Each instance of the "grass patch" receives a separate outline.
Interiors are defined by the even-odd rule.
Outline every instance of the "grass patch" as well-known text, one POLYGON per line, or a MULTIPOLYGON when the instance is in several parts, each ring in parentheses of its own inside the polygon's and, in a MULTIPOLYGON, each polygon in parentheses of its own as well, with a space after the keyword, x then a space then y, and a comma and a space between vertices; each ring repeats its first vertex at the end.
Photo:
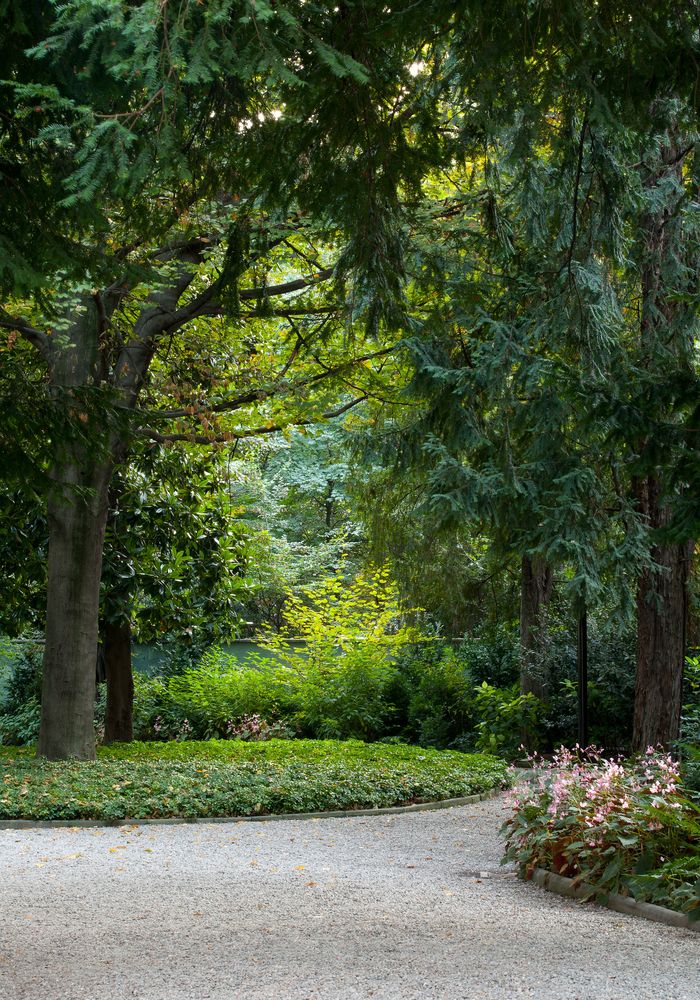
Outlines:
POLYGON ((0 819, 85 819, 118 820, 128 818, 240 816, 393 806, 469 795, 505 786, 509 782, 504 761, 487 755, 432 750, 404 745, 366 744, 359 741, 270 740, 265 742, 213 741, 133 743, 100 748, 97 762, 47 762, 33 757, 33 749, 0 747, 0 819))

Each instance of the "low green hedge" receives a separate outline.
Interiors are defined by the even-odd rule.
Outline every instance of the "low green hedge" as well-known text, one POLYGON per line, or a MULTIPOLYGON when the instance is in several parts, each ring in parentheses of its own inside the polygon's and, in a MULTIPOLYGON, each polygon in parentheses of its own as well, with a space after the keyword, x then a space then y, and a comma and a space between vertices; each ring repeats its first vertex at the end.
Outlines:
POLYGON ((97 762, 48 762, 34 757, 32 749, 0 748, 0 819, 85 819, 119 820, 127 818, 239 816, 382 807, 463 796, 506 786, 509 778, 504 762, 492 756, 426 749, 404 745, 368 744, 357 741, 272 740, 259 742, 212 740, 207 742, 133 743, 100 748, 97 762))

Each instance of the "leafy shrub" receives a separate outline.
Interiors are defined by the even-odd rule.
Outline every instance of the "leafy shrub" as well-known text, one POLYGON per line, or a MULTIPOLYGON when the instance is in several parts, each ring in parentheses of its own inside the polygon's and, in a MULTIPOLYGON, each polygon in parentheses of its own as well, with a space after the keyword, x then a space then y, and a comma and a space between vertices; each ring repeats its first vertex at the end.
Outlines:
POLYGON ((27 745, 35 742, 39 732, 42 679, 42 665, 43 645, 37 637, 31 636, 8 644, 7 655, 8 668, 4 681, 4 688, 0 703, 0 743, 8 745, 27 745))
POLYGON ((263 661, 257 666, 243 665, 234 657, 215 649, 207 653, 199 666, 168 678, 135 676, 134 733, 138 739, 202 739, 227 737, 232 724, 243 717, 257 715, 273 724, 278 721, 282 712, 292 713, 288 687, 283 676, 263 661))
POLYGON ((134 692, 133 729, 135 738, 141 740, 166 737, 160 737, 156 728, 158 719, 168 718, 168 722, 175 721, 170 719, 168 693, 166 681, 160 677, 152 677, 138 673, 134 673, 134 692))
POLYGON ((504 762, 486 756, 353 741, 270 740, 263 742, 222 741, 118 744, 100 749, 98 762, 46 762, 19 750, 0 750, 0 760, 13 761, 0 795, 0 818, 68 819, 93 818, 117 821, 129 818, 180 816, 228 816, 379 807, 474 794, 505 786, 509 780, 504 762))
MULTIPOLYGON (((590 618, 588 630, 588 698, 591 741, 616 751, 630 747, 633 713, 636 646, 634 631, 624 623, 590 618)), ((568 620, 551 622, 544 650, 544 666, 550 678, 550 698, 541 719, 542 743, 551 749, 560 743, 573 743, 577 737, 577 642, 575 623, 568 620)))
POLYGON ((284 609, 285 625, 281 634, 264 637, 260 640, 274 657, 272 662, 279 676, 285 678, 294 706, 291 720, 301 734, 323 737, 376 739, 385 734, 394 710, 388 695, 397 670, 395 660, 400 651, 418 637, 415 630, 402 624, 397 588, 390 580, 387 568, 376 568, 347 582, 339 574, 301 591, 300 596, 289 595, 284 609), (291 637, 304 639, 305 645, 301 651, 290 642, 291 637))
POLYGON ((700 853, 664 863, 654 871, 643 873, 644 865, 640 864, 636 865, 636 874, 627 878, 626 883, 635 899, 669 907, 687 913, 693 922, 700 920, 700 853))
POLYGON ((480 751, 493 753, 512 759, 518 756, 524 732, 535 732, 544 706, 533 693, 521 694, 517 683, 508 688, 496 688, 484 682, 475 691, 476 712, 478 717, 476 746, 480 751))
POLYGON ((271 663, 261 659, 254 665, 242 664, 234 658, 215 650, 206 654, 199 666, 167 680, 168 707, 170 716, 179 720, 187 719, 192 727, 194 739, 226 736, 228 723, 243 716, 256 714, 273 721, 293 711, 284 675, 271 663))
POLYGON ((31 699, 12 712, 5 713, 0 716, 0 743, 7 745, 25 746, 33 744, 37 741, 40 727, 41 707, 38 701, 31 699))
POLYGON ((688 912, 693 919, 700 919, 700 898, 697 882, 685 883, 679 873, 696 870, 700 852, 700 811, 682 794, 678 765, 669 756, 650 750, 642 757, 627 761, 605 759, 599 751, 592 749, 573 753, 561 748, 550 763, 534 761, 536 772, 534 780, 517 788, 513 795, 513 814, 501 829, 507 839, 505 859, 516 861, 526 876, 540 866, 591 885, 599 897, 611 892, 629 892, 688 912))
POLYGON ((296 660, 286 671, 294 706, 291 718, 301 735, 323 738, 375 739, 385 732, 394 708, 385 696, 395 673, 395 666, 369 644, 349 651, 338 651, 329 643, 325 650, 316 642, 307 659, 302 653, 297 654, 296 660))
POLYGON ((486 635, 475 634, 466 636, 454 647, 457 660, 477 685, 485 681, 495 687, 508 687, 519 680, 520 665, 519 660, 519 640, 516 632, 506 627, 501 627, 486 635))
POLYGON ((404 739, 421 745, 442 748, 453 746, 456 741, 473 742, 474 716, 474 685, 469 669, 453 647, 430 642, 409 647, 400 655, 397 664, 397 675, 389 687, 388 696, 397 707, 401 722, 401 734, 404 739))
POLYGON ((695 657, 686 659, 684 685, 684 702, 682 712, 680 737, 677 747, 678 753, 682 763, 684 784, 688 790, 694 794, 696 798, 700 798, 700 658, 695 657))

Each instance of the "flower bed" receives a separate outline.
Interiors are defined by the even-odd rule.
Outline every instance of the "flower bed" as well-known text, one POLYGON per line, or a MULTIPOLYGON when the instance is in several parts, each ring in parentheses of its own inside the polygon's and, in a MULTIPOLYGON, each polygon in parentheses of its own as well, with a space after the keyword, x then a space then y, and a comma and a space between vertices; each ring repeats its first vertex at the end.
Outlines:
POLYGON ((670 756, 651 750, 637 759, 611 761, 594 748, 571 751, 561 748, 550 762, 533 758, 534 775, 531 781, 516 788, 512 794, 513 815, 501 827, 507 842, 505 859, 517 862, 524 877, 528 878, 539 867, 592 886, 592 894, 605 903, 608 893, 619 893, 687 913, 690 920, 700 920, 700 810, 683 794, 678 766, 670 756))

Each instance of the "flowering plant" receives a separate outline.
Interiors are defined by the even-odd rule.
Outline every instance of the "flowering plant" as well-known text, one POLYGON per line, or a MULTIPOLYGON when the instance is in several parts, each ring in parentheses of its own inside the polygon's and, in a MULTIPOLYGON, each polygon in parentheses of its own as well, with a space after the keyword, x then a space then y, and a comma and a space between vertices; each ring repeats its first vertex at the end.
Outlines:
POLYGON ((621 892, 645 898, 653 891, 654 901, 687 911, 700 920, 700 879, 696 888, 679 882, 677 865, 672 878, 665 878, 664 866, 682 859, 690 871, 700 858, 700 810, 684 796, 679 777, 679 767, 672 757, 649 748, 644 755, 631 760, 607 759, 594 747, 583 749, 577 746, 573 751, 560 748, 550 762, 532 757, 533 778, 511 792, 513 812, 501 829, 507 841, 504 860, 516 861, 526 878, 539 866, 592 886, 591 894, 602 898, 611 892, 621 892))
POLYGON ((165 720, 161 715, 157 715, 153 722, 153 732, 157 739, 187 741, 192 737, 192 726, 189 720, 185 718, 179 721, 169 720, 165 720))
POLYGON ((249 741, 263 741, 275 738, 291 738, 295 733, 282 721, 267 722, 257 714, 245 714, 237 720, 228 720, 226 727, 226 733, 225 738, 249 741))

